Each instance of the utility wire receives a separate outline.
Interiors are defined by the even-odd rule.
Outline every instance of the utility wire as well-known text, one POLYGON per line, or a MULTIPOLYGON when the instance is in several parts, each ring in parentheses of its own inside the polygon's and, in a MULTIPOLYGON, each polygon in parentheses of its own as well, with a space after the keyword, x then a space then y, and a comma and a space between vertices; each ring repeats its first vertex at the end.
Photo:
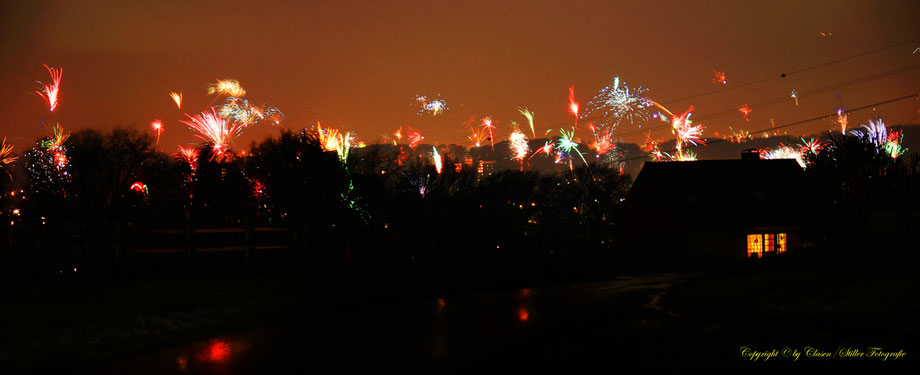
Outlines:
MULTIPOLYGON (((920 38, 914 38, 876 49, 862 52, 857 54, 811 66, 786 73, 784 75, 797 74, 820 68, 882 51, 918 41, 920 41, 920 38)), ((855 80, 842 83, 838 83, 839 87, 830 86, 820 89, 813 90, 801 94, 798 96, 805 96, 855 84, 883 77, 888 75, 900 73, 918 68, 920 65, 914 65, 878 74, 881 76, 870 76, 855 80)), ((771 77, 732 86, 722 89, 693 95, 678 99, 663 102, 663 104, 668 104, 689 99, 711 95, 734 89, 768 81, 783 78, 782 75, 778 77, 771 77)), ((536 128, 535 130, 544 130, 567 126, 574 124, 574 122, 566 122, 556 125, 536 128)), ((605 116, 597 116, 593 117, 578 119, 581 121, 587 121, 603 119, 605 116)), ((698 117, 698 119, 706 119, 716 117, 717 113, 703 117, 698 117)), ((755 105, 755 106, 764 106, 772 104, 772 101, 755 105)), ((637 134, 645 131, 628 132, 622 135, 637 134)), ((734 113, 736 110, 730 110, 723 113, 734 113)), ((790 97, 784 97, 781 99, 787 99, 790 97)), ((722 115, 722 111, 717 115, 722 115)))
MULTIPOLYGON (((849 110, 848 112, 855 112, 874 107, 901 101, 912 98, 916 98, 920 99, 920 93, 913 93, 911 94, 866 105, 849 110)), ((836 113, 833 113, 824 115, 777 126, 754 131, 753 133, 761 132, 790 127, 827 118, 832 116, 836 116, 836 113)), ((642 156, 631 157, 621 160, 624 162, 640 159, 647 158, 647 154, 642 156)), ((720 143, 727 140, 720 137, 709 142, 708 144, 720 143)), ((675 152, 677 148, 668 150, 667 152, 675 152)), ((691 149, 696 147, 687 147, 691 149)))

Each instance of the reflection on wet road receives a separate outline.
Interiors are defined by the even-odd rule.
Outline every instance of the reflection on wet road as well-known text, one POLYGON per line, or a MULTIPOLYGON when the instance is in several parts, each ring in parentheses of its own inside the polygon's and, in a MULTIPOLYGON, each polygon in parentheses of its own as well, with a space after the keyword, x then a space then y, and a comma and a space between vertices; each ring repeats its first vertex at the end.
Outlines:
POLYGON ((632 344, 617 333, 635 326, 637 313, 653 294, 679 280, 679 275, 660 275, 599 283, 532 289, 524 289, 427 299, 306 318, 300 322, 282 327, 236 336, 219 337, 160 352, 120 361, 100 369, 99 373, 123 374, 234 374, 293 372, 303 373, 318 369, 341 369, 454 370, 466 372, 483 370, 484 365, 518 370, 524 367, 563 366, 570 369, 573 360, 583 365, 598 364, 629 353, 632 344))

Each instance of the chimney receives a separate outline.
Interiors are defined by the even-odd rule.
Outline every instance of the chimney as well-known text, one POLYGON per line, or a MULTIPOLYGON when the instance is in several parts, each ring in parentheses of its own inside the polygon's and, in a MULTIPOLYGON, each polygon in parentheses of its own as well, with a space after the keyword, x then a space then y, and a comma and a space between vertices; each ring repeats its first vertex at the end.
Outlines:
POLYGON ((751 148, 753 149, 746 149, 742 151, 741 156, 741 160, 759 160, 761 159, 759 149, 755 149, 751 148))

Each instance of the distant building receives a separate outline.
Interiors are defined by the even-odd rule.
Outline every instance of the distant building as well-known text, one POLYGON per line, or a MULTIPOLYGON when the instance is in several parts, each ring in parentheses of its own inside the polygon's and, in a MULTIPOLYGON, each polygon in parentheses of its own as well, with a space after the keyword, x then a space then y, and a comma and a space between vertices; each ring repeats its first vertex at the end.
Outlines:
POLYGON ((753 258, 761 258, 783 253, 803 240, 807 235, 805 228, 808 218, 809 189, 804 185, 804 172, 794 159, 763 160, 751 153, 745 153, 741 160, 718 160, 683 162, 646 162, 638 175, 618 216, 616 256, 623 265, 644 268, 709 268, 753 258))
POLYGON ((495 170, 495 166, 496 162, 495 160, 480 160, 478 166, 477 171, 480 175, 484 175, 488 176, 492 174, 495 170))

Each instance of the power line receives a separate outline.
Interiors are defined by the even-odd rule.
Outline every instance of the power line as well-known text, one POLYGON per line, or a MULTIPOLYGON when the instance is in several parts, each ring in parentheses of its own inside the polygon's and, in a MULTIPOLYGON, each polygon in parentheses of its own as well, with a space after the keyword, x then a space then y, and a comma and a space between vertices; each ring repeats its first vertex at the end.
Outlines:
POLYGON ((689 96, 664 102, 662 104, 669 104, 681 101, 728 91, 738 88, 769 81, 784 78, 789 75, 797 74, 827 66, 841 62, 850 60, 889 49, 920 40, 920 38, 915 38, 904 41, 876 49, 859 53, 854 55, 826 62, 787 73, 782 73, 781 75, 748 82, 742 84, 730 86, 722 89, 689 96))
MULTIPOLYGON (((820 120, 837 115, 836 113, 832 113, 794 122, 774 127, 757 130, 751 133, 765 132, 772 130, 785 128, 820 120)), ((848 112, 855 112, 878 106, 892 103, 920 96, 920 93, 913 93, 911 94, 863 106, 849 110, 848 112)), ((642 155, 621 160, 625 162, 633 160, 642 159, 648 157, 647 155, 642 155)), ((711 141, 708 144, 720 143, 726 141, 725 139, 719 138, 711 141)), ((677 148, 668 150, 667 152, 675 152, 677 148)))
MULTIPOLYGON (((800 69, 784 74, 786 75, 797 74, 827 66, 841 62, 850 60, 914 42, 920 41, 920 38, 915 38, 864 52, 800 69)), ((663 102, 663 104, 668 104, 689 99, 715 94, 772 80, 783 78, 782 75, 778 77, 771 77, 732 86, 722 89, 698 94, 678 99, 663 102)), ((543 130, 572 125, 575 122, 567 122, 556 125, 536 128, 535 130, 543 130)), ((891 71, 879 74, 895 74, 910 70, 916 69, 920 66, 916 65, 899 69, 906 69, 902 71, 891 71)), ((883 77, 871 76, 847 82, 854 84, 865 82, 859 80, 869 80, 883 77)), ((603 119, 606 116, 597 116, 593 117, 580 119, 582 121, 587 121, 603 119)), ((801 96, 811 95, 818 92, 810 92, 801 94, 801 96)), ((828 86, 825 91, 835 89, 828 86)), ((724 111, 727 113, 734 113, 734 110, 724 111)), ((764 106, 769 104, 764 103, 757 106, 764 106)), ((642 131, 631 133, 636 135, 642 131)), ((787 96, 782 99, 788 99, 787 96)), ((846 82, 839 84, 845 84, 846 82)))
MULTIPOLYGON (((872 75, 811 90, 798 94, 799 97, 805 97, 869 81, 917 69, 920 69, 920 64, 916 64, 872 75)), ((703 121, 737 113, 738 109, 733 109, 697 117, 697 121, 703 121)), ((755 104, 749 107, 753 109, 786 102, 790 100, 790 96, 785 96, 779 98, 755 104)), ((621 133, 619 137, 626 137, 657 129, 670 128, 666 125, 650 126, 645 129, 621 133)))

